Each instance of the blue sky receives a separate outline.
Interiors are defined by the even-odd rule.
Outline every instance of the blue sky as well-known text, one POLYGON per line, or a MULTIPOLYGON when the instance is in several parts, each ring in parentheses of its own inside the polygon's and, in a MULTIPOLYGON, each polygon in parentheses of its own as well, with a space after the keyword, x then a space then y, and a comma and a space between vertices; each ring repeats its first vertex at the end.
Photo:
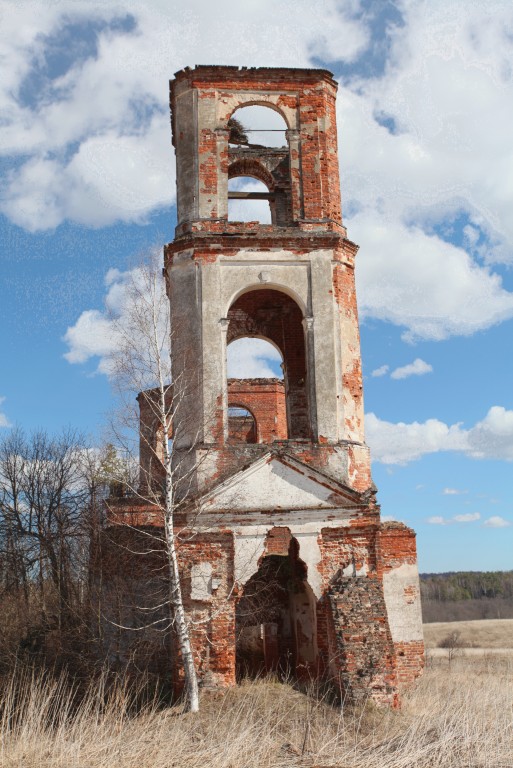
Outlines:
MULTIPOLYGON (((513 216, 513 8, 510 2, 322 0, 219 2, 134 2, 123 4, 76 0, 28 2, 1 2, 0 167, 0 429, 77 426, 99 441, 112 400, 108 378, 110 339, 104 303, 122 315, 124 280, 142 254, 173 239, 175 184, 167 99, 169 77, 186 65, 217 63, 331 68, 339 81, 338 121, 344 215, 349 237, 360 244, 357 266, 368 439, 374 458, 373 471, 384 516, 402 520, 417 529, 421 570, 513 569, 513 504, 510 491, 513 456, 513 216)), ((276 371, 276 361, 253 348, 234 355, 233 372, 254 375, 276 371)))

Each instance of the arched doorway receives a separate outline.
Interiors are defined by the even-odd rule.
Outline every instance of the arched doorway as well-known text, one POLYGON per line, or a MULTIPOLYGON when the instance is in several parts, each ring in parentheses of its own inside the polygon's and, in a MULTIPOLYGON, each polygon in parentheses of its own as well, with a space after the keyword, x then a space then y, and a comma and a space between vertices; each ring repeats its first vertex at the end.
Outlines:
POLYGON ((291 675, 298 677, 306 676, 310 668, 315 667, 317 656, 316 621, 316 599, 307 580, 307 567, 299 557, 299 544, 287 529, 273 529, 267 555, 262 558, 258 570, 246 583, 236 609, 236 656, 238 677, 253 676, 274 672, 284 677, 291 675), (283 544, 277 548, 271 544, 273 532, 277 533, 277 539, 283 544))

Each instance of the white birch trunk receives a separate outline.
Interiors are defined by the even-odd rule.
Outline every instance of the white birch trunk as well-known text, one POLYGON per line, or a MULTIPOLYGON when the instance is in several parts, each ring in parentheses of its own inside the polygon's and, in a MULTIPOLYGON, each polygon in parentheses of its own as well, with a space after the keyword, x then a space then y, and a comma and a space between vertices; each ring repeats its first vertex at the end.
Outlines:
MULTIPOLYGON (((119 392, 128 396, 131 403, 135 393, 147 390, 149 381, 155 396, 150 395, 146 402, 151 410, 161 436, 161 450, 157 451, 155 445, 150 445, 155 461, 161 462, 164 470, 165 486, 164 490, 152 488, 151 476, 144 485, 145 492, 138 494, 141 499, 146 497, 162 512, 165 545, 169 577, 169 607, 181 654, 185 681, 186 709, 196 713, 199 708, 198 682, 189 630, 189 624, 184 607, 174 528, 175 507, 172 454, 168 440, 173 424, 174 406, 167 401, 171 376, 169 349, 170 334, 169 319, 169 303, 164 291, 161 270, 155 258, 132 271, 132 278, 126 289, 126 309, 124 322, 114 323, 117 334, 115 351, 113 355, 113 375, 118 384, 119 392)), ((174 382, 172 400, 185 396, 178 382, 174 382)))

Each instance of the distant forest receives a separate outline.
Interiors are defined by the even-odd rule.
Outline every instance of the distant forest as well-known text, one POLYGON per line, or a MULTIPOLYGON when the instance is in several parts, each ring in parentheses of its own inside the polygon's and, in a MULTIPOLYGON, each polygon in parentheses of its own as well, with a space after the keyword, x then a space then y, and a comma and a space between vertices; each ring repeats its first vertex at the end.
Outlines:
POLYGON ((436 622, 481 619, 513 618, 513 571, 481 572, 453 572, 433 574, 420 574, 423 619, 425 623, 436 622))

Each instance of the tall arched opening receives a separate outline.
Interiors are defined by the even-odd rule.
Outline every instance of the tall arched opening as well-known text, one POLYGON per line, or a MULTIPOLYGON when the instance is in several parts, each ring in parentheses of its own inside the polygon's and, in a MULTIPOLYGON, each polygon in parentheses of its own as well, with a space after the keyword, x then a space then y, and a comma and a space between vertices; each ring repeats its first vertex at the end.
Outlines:
POLYGON ((250 105, 237 108, 228 122, 229 134, 228 165, 228 216, 230 221, 251 221, 255 220, 281 227, 293 226, 290 168, 290 152, 287 139, 287 126, 282 116, 272 107, 260 105, 250 105))
POLYGON ((241 295, 234 302, 228 312, 227 344, 244 337, 266 339, 277 347, 283 359, 283 371, 286 403, 287 433, 289 439, 309 439, 311 435, 307 391, 307 374, 305 332, 303 326, 303 314, 297 303, 289 295, 274 289, 261 289, 257 288, 241 295))

